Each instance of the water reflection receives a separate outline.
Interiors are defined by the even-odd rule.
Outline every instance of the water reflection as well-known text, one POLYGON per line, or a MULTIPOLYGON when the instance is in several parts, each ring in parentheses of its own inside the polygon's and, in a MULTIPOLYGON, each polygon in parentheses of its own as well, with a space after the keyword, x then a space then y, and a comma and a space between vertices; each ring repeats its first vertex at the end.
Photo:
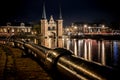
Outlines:
POLYGON ((92 49, 91 51, 92 46, 91 43, 92 45, 91 40, 89 40, 88 45, 88 60, 91 61, 92 59, 91 53, 92 49))
MULTIPOLYGON (((102 47, 101 53, 102 51, 101 56, 101 62, 104 66, 106 64, 106 60, 105 57, 106 59, 105 54, 105 44, 103 40, 101 43, 102 45, 101 49, 102 47)), ((100 43, 99 42, 99 44, 100 44, 100 43)))
POLYGON ((87 59, 87 50, 88 52, 87 46, 87 42, 88 41, 84 40, 84 59, 88 60, 87 59))
POLYGON ((112 67, 116 67, 120 65, 119 62, 120 64, 120 53, 119 55, 120 49, 120 41, 114 40, 100 40, 84 39, 78 39, 80 40, 75 39, 71 39, 67 38, 68 39, 64 39, 64 47, 68 49, 68 50, 72 50, 75 56, 77 56, 86 60, 95 62, 99 63, 103 65, 111 66, 112 67))
MULTIPOLYGON (((120 65, 120 41, 116 40, 101 40, 85 39, 73 39, 67 38, 59 39, 59 41, 56 41, 56 39, 51 39, 52 38, 48 39, 45 40, 47 40, 49 44, 47 44, 49 48, 56 48, 57 46, 67 48, 65 49, 71 50, 74 54, 76 56, 84 59, 90 61, 100 63, 101 65, 105 65, 113 67, 119 67, 120 65), (57 44, 59 43, 60 45, 57 44)), ((35 39, 32 41, 36 44, 38 44, 39 41, 35 39)))
POLYGON ((74 40, 74 55, 77 56, 77 50, 78 52, 77 46, 77 42, 75 38, 74 40))
POLYGON ((66 43, 67 46, 66 47, 69 51, 70 47, 70 39, 68 37, 67 41, 67 45, 66 43))
POLYGON ((83 40, 78 40, 78 56, 81 57, 83 52, 83 46, 82 48, 83 42, 83 40))
POLYGON ((120 43, 114 42, 113 43, 113 51, 114 55, 113 53, 114 58, 113 56, 114 63, 113 61, 114 64, 112 65, 117 65, 119 55, 118 57, 119 53, 118 47, 119 49, 118 44, 120 43))

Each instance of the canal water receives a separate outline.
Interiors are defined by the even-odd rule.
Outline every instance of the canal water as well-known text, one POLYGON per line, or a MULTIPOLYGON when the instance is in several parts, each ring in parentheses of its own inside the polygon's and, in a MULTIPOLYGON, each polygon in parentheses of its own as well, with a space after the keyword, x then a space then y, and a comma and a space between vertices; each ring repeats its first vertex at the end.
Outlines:
MULTIPOLYGON (((66 49, 71 51, 71 53, 72 51, 74 56, 75 54, 75 56, 91 62, 92 62, 102 65, 111 67, 115 68, 119 68, 120 70, 120 40, 112 40, 114 39, 110 40, 100 39, 101 40, 95 39, 74 39, 63 37, 65 38, 63 38, 57 41, 57 40, 54 40, 54 41, 50 39, 48 39, 50 47, 48 48, 56 48, 56 41, 58 42, 59 41, 59 44, 62 44, 62 48, 66 48, 66 49)), ((32 41, 37 44, 36 41, 39 42, 36 40, 32 41)))
POLYGON ((108 40, 100 39, 102 40, 88 39, 74 39, 66 38, 64 39, 63 40, 63 45, 64 43, 63 47, 67 49, 72 51, 74 54, 76 56, 80 58, 83 58, 85 60, 97 63, 103 65, 115 68, 119 68, 120 66, 120 40, 108 40))

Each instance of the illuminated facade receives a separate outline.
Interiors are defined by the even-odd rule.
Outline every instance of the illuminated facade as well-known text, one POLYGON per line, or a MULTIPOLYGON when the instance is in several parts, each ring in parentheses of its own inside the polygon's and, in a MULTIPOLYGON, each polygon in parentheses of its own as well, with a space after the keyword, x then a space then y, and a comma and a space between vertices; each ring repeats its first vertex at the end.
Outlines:
POLYGON ((70 26, 65 28, 64 30, 64 34, 70 35, 71 34, 75 35, 75 34, 79 35, 80 34, 84 34, 82 33, 87 34, 98 34, 111 33, 112 31, 112 29, 108 27, 103 24, 101 24, 98 26, 96 26, 92 25, 92 26, 87 24, 83 24, 81 25, 72 25, 70 26))
POLYGON ((1 26, 0 29, 0 36, 7 36, 16 35, 20 33, 31 33, 31 28, 33 27, 29 26, 25 26, 24 23, 21 23, 20 26, 12 26, 8 24, 6 25, 8 26, 1 26))
MULTIPOLYGON (((61 14, 61 10, 60 9, 60 14, 59 19, 55 21, 53 18, 53 16, 51 16, 49 22, 46 17, 45 4, 43 4, 43 12, 41 22, 41 28, 42 42, 41 40, 42 43, 41 44, 47 47, 51 47, 51 45, 49 39, 51 38, 55 39, 62 38, 62 37, 63 31, 62 33, 63 29, 63 22, 61 14)), ((57 40, 56 45, 57 43, 59 48, 60 46, 59 41, 57 40)), ((52 39, 51 41, 53 41, 52 39)))

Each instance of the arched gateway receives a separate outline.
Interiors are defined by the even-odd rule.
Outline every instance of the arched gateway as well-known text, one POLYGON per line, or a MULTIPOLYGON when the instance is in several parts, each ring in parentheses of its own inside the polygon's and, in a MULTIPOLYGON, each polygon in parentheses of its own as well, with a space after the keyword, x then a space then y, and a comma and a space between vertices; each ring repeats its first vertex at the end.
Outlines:
POLYGON ((50 16, 50 20, 48 21, 46 17, 45 4, 45 2, 43 2, 43 10, 41 22, 41 32, 42 38, 41 45, 43 45, 50 48, 53 46, 51 44, 53 43, 49 41, 54 41, 54 40, 50 40, 52 39, 56 39, 55 40, 54 44, 56 45, 53 47, 62 47, 62 45, 59 41, 59 39, 63 39, 62 38, 63 31, 62 33, 63 29, 63 20, 61 14, 61 10, 60 8, 59 19, 55 21, 56 20, 54 20, 52 15, 50 16))

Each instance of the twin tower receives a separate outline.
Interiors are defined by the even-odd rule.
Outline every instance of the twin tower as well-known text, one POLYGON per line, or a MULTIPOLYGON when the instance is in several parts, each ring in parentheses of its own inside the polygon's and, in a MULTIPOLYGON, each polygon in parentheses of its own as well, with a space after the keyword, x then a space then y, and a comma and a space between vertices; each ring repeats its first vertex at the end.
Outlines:
POLYGON ((61 13, 61 9, 60 7, 59 19, 58 20, 54 20, 53 17, 54 16, 51 16, 49 22, 46 17, 45 2, 43 4, 43 10, 41 22, 41 37, 42 35, 41 41, 41 45, 43 45, 50 48, 53 46, 54 43, 54 47, 62 47, 62 45, 60 41, 61 41, 63 32, 63 21, 61 13))

